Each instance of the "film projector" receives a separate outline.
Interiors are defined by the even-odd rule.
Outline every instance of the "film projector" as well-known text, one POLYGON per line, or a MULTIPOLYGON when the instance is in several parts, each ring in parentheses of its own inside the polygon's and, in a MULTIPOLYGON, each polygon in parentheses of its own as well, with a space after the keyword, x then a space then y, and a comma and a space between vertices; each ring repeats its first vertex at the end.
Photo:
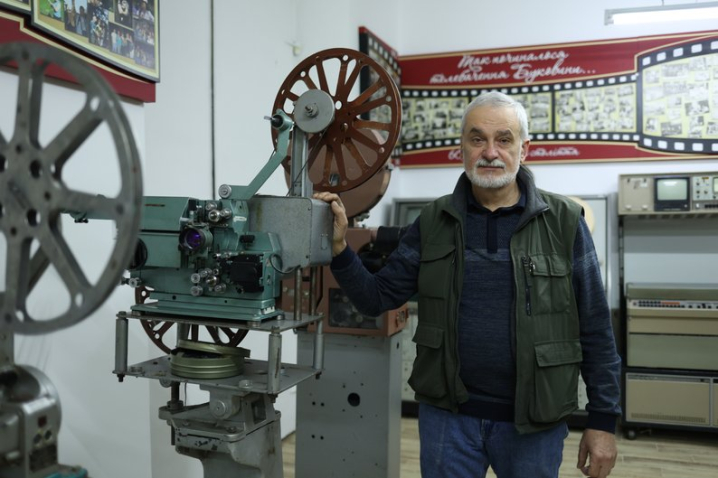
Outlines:
MULTIPOLYGON (((135 288, 135 304, 115 316, 115 371, 121 382, 126 376, 156 380, 169 390, 169 399, 158 415, 170 425, 171 441, 177 452, 201 460, 205 477, 283 477, 279 416, 273 405, 278 394, 323 374, 326 329, 371 322, 352 314, 345 302, 336 322, 329 322, 329 311, 322 308, 337 294, 328 289, 327 265, 331 260, 332 214, 328 204, 311 198, 313 191, 331 191, 346 195, 345 204, 365 184, 387 185, 387 162, 399 135, 401 112, 398 90, 389 75, 369 57, 347 48, 319 52, 300 63, 282 84, 270 120, 274 152, 249 185, 221 185, 216 199, 143 196, 139 157, 129 125, 117 96, 95 71, 81 61, 58 50, 28 43, 0 45, 0 65, 17 67, 18 87, 14 132, 0 131, 0 229, 4 237, 4 289, 0 288, 0 475, 4 478, 86 477, 85 469, 58 465, 58 436, 61 415, 60 398, 50 379, 41 370, 15 363, 15 334, 42 335, 73 326, 97 310, 120 283, 135 288), (87 139, 101 127, 114 145, 118 186, 114 195, 75 187, 73 161, 87 139), (86 99, 55 137, 41 142, 42 88, 49 70, 60 70, 75 79, 86 99), (111 225, 114 235, 105 264, 88 273, 68 236, 98 223, 111 225), (129 324, 138 323, 163 354, 133 365, 128 362, 129 324), (60 286, 67 300, 42 318, 28 299, 45 294, 39 289, 49 283, 60 286), (257 195, 260 188, 280 164, 288 173, 289 192, 285 198, 257 195), (300 365, 281 362, 282 332, 294 330, 302 339, 300 365), (267 333, 268 360, 257 360, 240 344, 249 331, 267 333), (180 384, 195 384, 209 394, 208 403, 186 406, 180 398, 180 384), (370 86, 362 92, 358 87, 360 77, 370 78, 370 86)), ((402 327, 403 318, 373 319, 377 336, 402 327)), ((373 237, 353 247, 368 249, 373 237)))

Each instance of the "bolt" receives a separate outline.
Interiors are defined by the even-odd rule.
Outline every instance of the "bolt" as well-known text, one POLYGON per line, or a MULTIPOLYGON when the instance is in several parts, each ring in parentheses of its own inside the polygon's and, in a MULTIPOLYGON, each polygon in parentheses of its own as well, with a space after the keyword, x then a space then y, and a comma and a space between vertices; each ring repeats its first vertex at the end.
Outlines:
POLYGON ((312 104, 310 105, 306 105, 305 108, 306 115, 309 117, 316 117, 318 113, 317 109, 316 104, 312 104))
POLYGON ((220 400, 217 400, 212 403, 212 414, 216 417, 218 418, 222 416, 227 413, 228 409, 226 403, 220 400))
POLYGON ((218 192, 220 197, 225 199, 229 197, 232 193, 232 187, 226 184, 224 184, 219 187, 218 192))
POLYGON ((221 217, 220 213, 216 210, 210 210, 208 213, 208 217, 209 221, 214 223, 218 222, 221 218, 221 217))

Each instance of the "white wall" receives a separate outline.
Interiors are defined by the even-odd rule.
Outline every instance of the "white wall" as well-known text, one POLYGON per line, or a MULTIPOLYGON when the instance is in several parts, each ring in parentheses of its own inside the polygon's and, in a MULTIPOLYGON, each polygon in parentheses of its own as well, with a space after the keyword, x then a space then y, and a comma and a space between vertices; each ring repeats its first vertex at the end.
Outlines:
MULTIPOLYGON (((440 7, 433 0, 398 0, 401 9, 400 24, 400 43, 393 46, 403 55, 472 50, 618 38, 694 31, 715 30, 715 20, 682 21, 641 25, 604 25, 604 10, 609 9, 661 5, 657 0, 601 0, 590 2, 567 0, 548 0, 544 2, 534 2, 527 0, 508 0, 489 2, 477 2, 469 0, 445 0, 440 7)), ((678 3, 695 3, 687 0, 667 0, 665 4, 678 3)))

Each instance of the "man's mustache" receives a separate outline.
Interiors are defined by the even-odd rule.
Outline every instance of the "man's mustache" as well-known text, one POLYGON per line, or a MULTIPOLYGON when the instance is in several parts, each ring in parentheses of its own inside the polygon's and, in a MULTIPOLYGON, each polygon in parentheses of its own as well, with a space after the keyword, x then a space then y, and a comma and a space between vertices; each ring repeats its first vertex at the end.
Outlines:
POLYGON ((506 167, 505 163, 502 161, 498 159, 492 160, 493 161, 488 161, 483 159, 479 159, 476 164, 476 168, 483 167, 488 167, 501 168, 505 169, 506 167))

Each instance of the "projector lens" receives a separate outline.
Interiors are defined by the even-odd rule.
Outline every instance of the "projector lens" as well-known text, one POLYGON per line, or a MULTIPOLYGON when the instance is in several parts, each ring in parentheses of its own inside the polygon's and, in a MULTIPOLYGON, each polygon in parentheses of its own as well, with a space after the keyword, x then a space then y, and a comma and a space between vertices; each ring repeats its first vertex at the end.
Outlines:
POLYGON ((191 228, 187 228, 180 234, 180 242, 182 246, 191 251, 196 251, 203 248, 205 246, 206 240, 205 234, 201 231, 197 229, 191 228))

